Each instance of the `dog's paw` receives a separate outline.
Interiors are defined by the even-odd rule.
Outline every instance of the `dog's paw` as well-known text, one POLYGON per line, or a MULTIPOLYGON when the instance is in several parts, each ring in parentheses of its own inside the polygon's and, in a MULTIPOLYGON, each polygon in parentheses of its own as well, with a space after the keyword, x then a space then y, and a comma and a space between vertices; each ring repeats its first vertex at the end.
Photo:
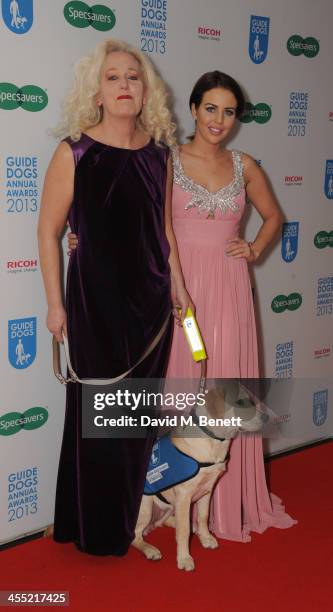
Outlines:
POLYGON ((180 558, 177 561, 177 565, 179 569, 182 569, 186 571, 193 571, 195 568, 195 564, 193 558, 190 556, 186 556, 188 557, 180 558))
POLYGON ((151 545, 146 544, 143 549, 143 552, 147 559, 154 560, 160 560, 162 557, 161 551, 157 548, 151 545))
POLYGON ((214 549, 219 547, 219 544, 215 537, 210 534, 206 535, 202 535, 198 534, 198 536, 202 546, 206 548, 214 549))

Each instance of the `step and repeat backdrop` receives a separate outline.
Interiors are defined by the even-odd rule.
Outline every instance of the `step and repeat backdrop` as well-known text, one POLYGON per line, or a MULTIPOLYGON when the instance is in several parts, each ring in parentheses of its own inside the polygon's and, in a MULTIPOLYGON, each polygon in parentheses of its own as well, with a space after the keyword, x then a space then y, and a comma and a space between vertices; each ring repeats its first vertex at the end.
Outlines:
MULTIPOLYGON (((44 174, 56 143, 50 131, 59 120, 60 104, 71 82, 73 64, 106 36, 127 40, 147 53, 170 87, 181 142, 194 130, 187 101, 194 83, 202 73, 217 68, 234 76, 244 88, 248 101, 245 115, 230 146, 251 154, 268 175, 286 218, 280 240, 252 273, 262 361, 262 376, 291 381, 289 385, 282 385, 279 400, 286 408, 282 435, 266 442, 269 454, 332 435, 333 267, 333 102, 331 73, 333 6, 331 0, 279 0, 152 0, 102 0, 97 5, 74 0, 1 0, 0 35, 1 66, 0 71, 0 241, 1 307, 0 330, 1 351, 0 452, 0 544, 39 530, 52 522, 58 459, 63 427, 65 391, 52 375, 51 338, 45 327, 46 308, 37 249, 36 230, 44 174)), ((261 222, 256 212, 249 209, 245 236, 252 240, 261 222)))

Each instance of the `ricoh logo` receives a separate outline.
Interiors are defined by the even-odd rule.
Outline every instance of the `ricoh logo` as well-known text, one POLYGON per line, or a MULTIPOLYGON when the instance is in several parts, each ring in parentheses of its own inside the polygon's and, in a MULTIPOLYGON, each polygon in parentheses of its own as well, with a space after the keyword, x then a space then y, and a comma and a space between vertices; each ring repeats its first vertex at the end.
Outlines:
POLYGON ((326 347, 319 348, 314 350, 314 359, 319 359, 332 356, 331 355, 331 347, 329 346, 324 346, 326 347))
POLYGON ((36 213, 38 209, 39 190, 38 183, 38 160, 36 156, 18 156, 10 155, 6 157, 5 174, 6 198, 6 211, 9 213, 36 213))
POLYGON ((0 435, 5 436, 13 435, 22 430, 33 430, 42 427, 48 419, 48 412, 46 408, 42 407, 33 407, 22 413, 13 411, 14 412, 7 413, 0 417, 0 435))
POLYGON ((205 40, 213 40, 220 41, 221 39, 221 29, 219 28, 209 27, 199 26, 198 29, 198 38, 205 40))
POLYGON ((333 231, 328 232, 323 230, 317 233, 314 238, 314 245, 319 249, 323 249, 327 247, 327 246, 332 248, 333 246, 333 231))
POLYGON ((292 293, 288 296, 284 296, 286 295, 281 294, 277 296, 272 300, 271 305, 273 312, 278 313, 282 313, 287 310, 291 311, 295 311, 301 306, 302 302, 302 296, 298 293, 292 293))
POLYGON ((316 316, 320 316, 331 315, 333 312, 333 275, 328 277, 322 277, 318 279, 317 293, 316 316))
POLYGON ((306 131, 307 119, 307 115, 309 100, 309 94, 304 92, 299 91, 297 92, 291 92, 289 95, 289 103, 288 126, 288 135, 293 137, 298 136, 305 136, 306 131))
POLYGON ((24 34, 29 31, 33 23, 33 0, 2 0, 2 13, 4 21, 9 30, 16 34, 24 34))
POLYGON ((303 184, 303 176, 299 175, 300 176, 295 175, 293 176, 285 176, 284 183, 285 181, 285 185, 289 186, 291 185, 295 186, 299 186, 303 184))
POLYGON ((36 513, 38 509, 38 494, 39 476, 37 466, 33 466, 17 472, 10 473, 8 476, 8 523, 36 513))
POLYGON ((141 50, 150 53, 158 53, 163 54, 166 52, 167 34, 167 0, 141 0, 141 29, 140 33, 141 41, 141 50))
POLYGON ((282 233, 282 237, 281 252, 283 260, 287 263, 292 262, 296 257, 298 249, 299 223, 300 222, 289 222, 283 224, 282 233))
POLYGON ((328 407, 328 389, 325 389, 314 392, 313 397, 313 421, 314 425, 318 426, 322 426, 325 422, 327 417, 328 407))
POLYGON ((113 12, 109 7, 99 4, 89 7, 86 3, 76 0, 67 3, 64 7, 64 16, 68 23, 73 26, 79 28, 85 28, 92 26, 95 30, 104 31, 109 31, 115 26, 116 18, 113 12))
POLYGON ((35 360, 37 347, 36 334, 37 321, 36 317, 30 317, 30 318, 11 320, 8 321, 8 358, 10 363, 14 368, 22 370, 30 366, 35 360))
POLYGON ((293 367, 294 347, 294 343, 291 339, 290 341, 282 343, 277 344, 276 347, 275 360, 276 364, 275 369, 275 378, 291 378, 293 375, 293 367))
POLYGON ((14 274, 18 273, 27 272, 36 272, 38 269, 38 259, 21 259, 19 260, 7 261, 6 268, 8 273, 14 274))
POLYGON ((31 112, 38 112, 44 109, 48 103, 48 97, 45 91, 39 87, 34 85, 26 85, 20 88, 13 84, 6 82, 2 82, 0 85, 0 109, 7 110, 14 110, 20 107, 25 110, 31 112))
POLYGON ((294 56, 298 56, 303 55, 308 58, 312 58, 318 55, 320 48, 319 41, 312 37, 303 38, 298 35, 293 35, 288 39, 287 44, 287 48, 289 53, 294 56))
POLYGON ((249 55, 252 61, 256 64, 260 64, 266 59, 268 51, 269 31, 270 18, 267 17, 255 16, 252 15, 250 19, 249 51, 249 55))
POLYGON ((245 107, 244 113, 240 119, 243 123, 250 123, 253 121, 259 124, 265 124, 271 119, 272 113, 271 107, 265 103, 259 103, 255 105, 249 102, 246 102, 245 107))

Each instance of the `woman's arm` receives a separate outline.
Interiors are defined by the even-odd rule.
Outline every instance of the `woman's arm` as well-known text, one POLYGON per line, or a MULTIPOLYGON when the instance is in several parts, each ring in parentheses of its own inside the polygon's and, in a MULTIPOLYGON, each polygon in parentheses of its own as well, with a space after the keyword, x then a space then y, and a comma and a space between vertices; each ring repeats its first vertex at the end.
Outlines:
POLYGON ((73 154, 68 144, 61 143, 56 150, 50 163, 45 177, 38 228, 38 237, 41 266, 48 305, 47 326, 50 332, 55 335, 58 341, 62 341, 62 329, 67 336, 66 322, 66 313, 62 301, 60 270, 60 255, 59 242, 73 198, 74 167, 73 154))
POLYGON ((174 308, 174 316, 179 320, 184 318, 188 307, 191 307, 192 311, 195 312, 195 308, 185 287, 185 283, 180 263, 177 244, 172 225, 172 189, 173 181, 172 162, 170 157, 168 161, 167 172, 166 200, 165 205, 165 231, 170 247, 170 252, 169 261, 171 272, 171 286, 172 300, 174 308), (178 312, 178 308, 181 308, 181 318, 178 312))
POLYGON ((266 247, 270 244, 280 228, 283 220, 278 204, 263 172, 257 164, 254 159, 247 155, 242 155, 244 166, 244 174, 247 195, 262 218, 263 222, 253 242, 248 243, 240 238, 230 241, 230 246, 226 249, 227 254, 238 258, 245 257, 248 262, 253 262, 259 257, 266 247))

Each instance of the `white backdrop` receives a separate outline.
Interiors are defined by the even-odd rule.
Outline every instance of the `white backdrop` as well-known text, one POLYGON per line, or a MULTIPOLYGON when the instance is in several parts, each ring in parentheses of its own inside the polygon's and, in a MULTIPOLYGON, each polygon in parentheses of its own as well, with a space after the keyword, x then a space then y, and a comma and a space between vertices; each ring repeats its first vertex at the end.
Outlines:
MULTIPOLYGON (((40 529, 52 522, 57 467, 64 416, 64 390, 52 375, 50 337, 44 325, 46 309, 37 251, 36 228, 44 173, 56 143, 48 131, 58 122, 60 103, 72 79, 72 64, 103 38, 112 36, 126 40, 147 51, 172 91, 182 141, 193 129, 187 98, 196 79, 207 70, 219 69, 233 75, 241 84, 253 106, 246 122, 242 124, 230 146, 250 153, 267 172, 286 217, 285 237, 254 271, 255 297, 261 341, 262 373, 268 377, 295 378, 290 398, 292 419, 283 429, 283 437, 269 442, 269 453, 332 435, 333 265, 332 261, 333 229, 333 103, 331 74, 333 5, 330 0, 279 0, 205 0, 101 0, 101 4, 92 6, 77 1, 51 0, 2 0, 1 36, 0 107, 1 134, 0 151, 0 198, 1 341, 0 462, 0 544, 40 529)), ((252 240, 260 223, 257 213, 250 212, 245 235, 252 240)))

